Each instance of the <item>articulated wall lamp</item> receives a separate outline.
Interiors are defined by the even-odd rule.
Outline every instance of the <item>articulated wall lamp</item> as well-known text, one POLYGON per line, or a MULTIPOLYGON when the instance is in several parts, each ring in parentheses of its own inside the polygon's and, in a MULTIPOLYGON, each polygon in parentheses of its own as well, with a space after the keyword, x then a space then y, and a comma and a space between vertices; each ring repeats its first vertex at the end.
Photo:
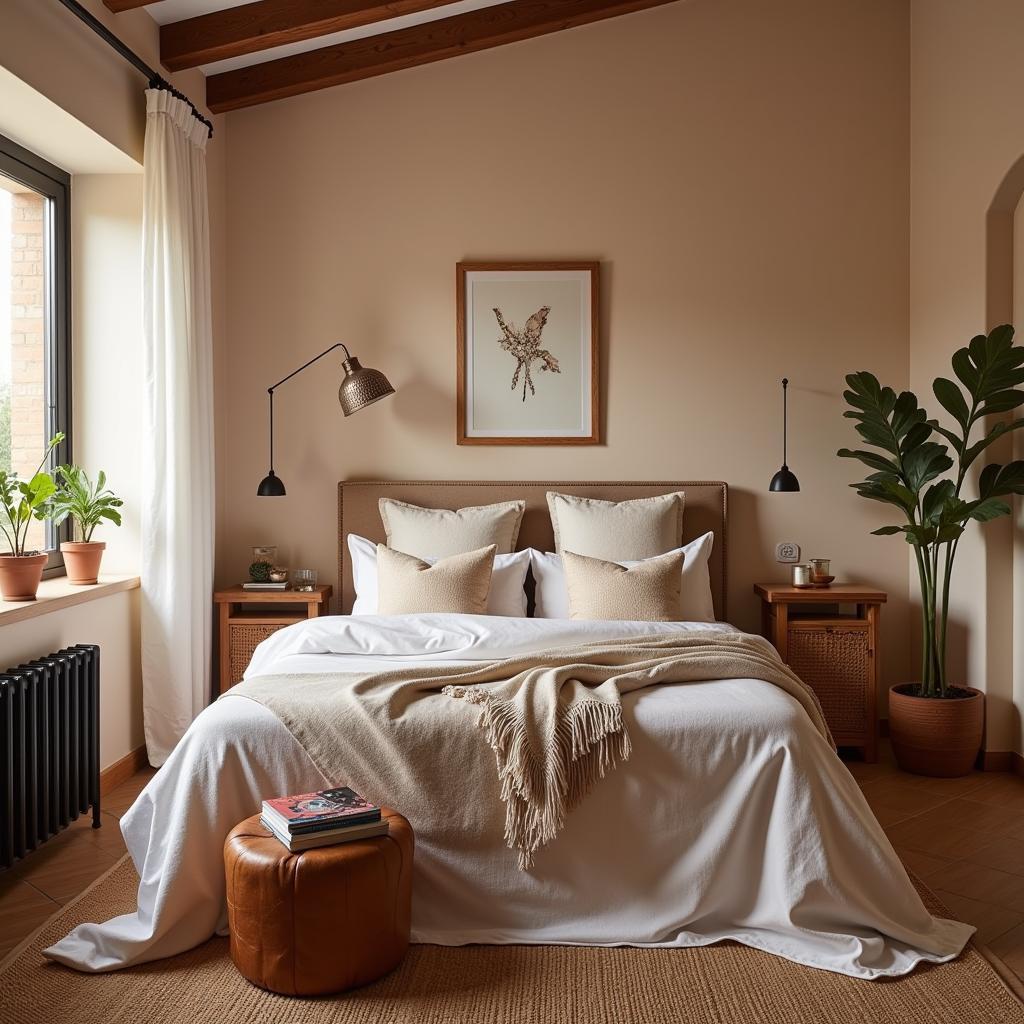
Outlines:
POLYGON ((783 463, 781 468, 773 477, 770 483, 770 492, 800 492, 800 486, 797 478, 790 470, 787 464, 787 440, 788 418, 787 394, 789 381, 784 377, 782 381, 783 390, 784 408, 783 431, 783 463))
POLYGON ((338 342, 279 381, 268 389, 270 404, 270 467, 268 475, 260 482, 257 492, 257 496, 282 496, 287 493, 283 482, 275 473, 273 466, 273 440, 274 436, 273 401, 275 389, 340 346, 346 352, 342 365, 346 374, 339 388, 338 397, 343 413, 347 417, 367 406, 396 392, 387 379, 379 370, 362 367, 357 358, 353 357, 345 345, 338 342))

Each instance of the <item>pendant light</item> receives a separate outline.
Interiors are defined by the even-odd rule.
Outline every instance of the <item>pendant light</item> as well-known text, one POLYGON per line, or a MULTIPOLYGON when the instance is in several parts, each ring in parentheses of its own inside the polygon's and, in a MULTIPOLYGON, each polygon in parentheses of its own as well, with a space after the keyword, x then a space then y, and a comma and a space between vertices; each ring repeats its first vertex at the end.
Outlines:
POLYGON ((783 462, 781 468, 772 478, 769 489, 773 492, 800 492, 800 486, 795 474, 791 472, 787 464, 788 401, 788 378, 782 378, 784 415, 783 416, 783 462))

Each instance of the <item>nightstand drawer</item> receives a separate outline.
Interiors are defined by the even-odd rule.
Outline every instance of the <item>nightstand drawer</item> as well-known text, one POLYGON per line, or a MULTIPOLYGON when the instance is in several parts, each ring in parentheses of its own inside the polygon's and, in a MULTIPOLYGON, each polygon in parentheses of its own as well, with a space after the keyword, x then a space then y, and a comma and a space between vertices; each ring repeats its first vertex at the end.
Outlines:
POLYGON ((815 691, 836 741, 841 745, 859 745, 865 743, 874 726, 871 704, 874 694, 875 664, 870 625, 863 621, 837 622, 803 621, 795 620, 788 623, 787 663, 815 691))

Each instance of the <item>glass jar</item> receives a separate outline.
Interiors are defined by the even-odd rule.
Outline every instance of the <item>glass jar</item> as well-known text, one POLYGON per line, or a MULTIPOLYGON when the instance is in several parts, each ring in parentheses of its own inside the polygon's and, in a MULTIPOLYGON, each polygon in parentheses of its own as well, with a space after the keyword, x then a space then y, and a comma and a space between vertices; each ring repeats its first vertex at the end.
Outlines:
POLYGON ((295 590, 305 592, 310 592, 315 590, 317 586, 318 575, 315 569, 298 568, 292 571, 292 585, 295 590))

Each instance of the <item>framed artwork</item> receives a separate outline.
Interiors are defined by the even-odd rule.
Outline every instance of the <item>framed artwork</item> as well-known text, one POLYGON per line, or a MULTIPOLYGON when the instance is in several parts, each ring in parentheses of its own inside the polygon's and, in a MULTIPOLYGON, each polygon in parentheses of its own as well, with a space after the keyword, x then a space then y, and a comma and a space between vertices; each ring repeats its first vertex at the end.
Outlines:
POLYGON ((599 365, 598 344, 599 262, 469 262, 457 264, 457 439, 459 445, 563 445, 599 443, 599 365))

